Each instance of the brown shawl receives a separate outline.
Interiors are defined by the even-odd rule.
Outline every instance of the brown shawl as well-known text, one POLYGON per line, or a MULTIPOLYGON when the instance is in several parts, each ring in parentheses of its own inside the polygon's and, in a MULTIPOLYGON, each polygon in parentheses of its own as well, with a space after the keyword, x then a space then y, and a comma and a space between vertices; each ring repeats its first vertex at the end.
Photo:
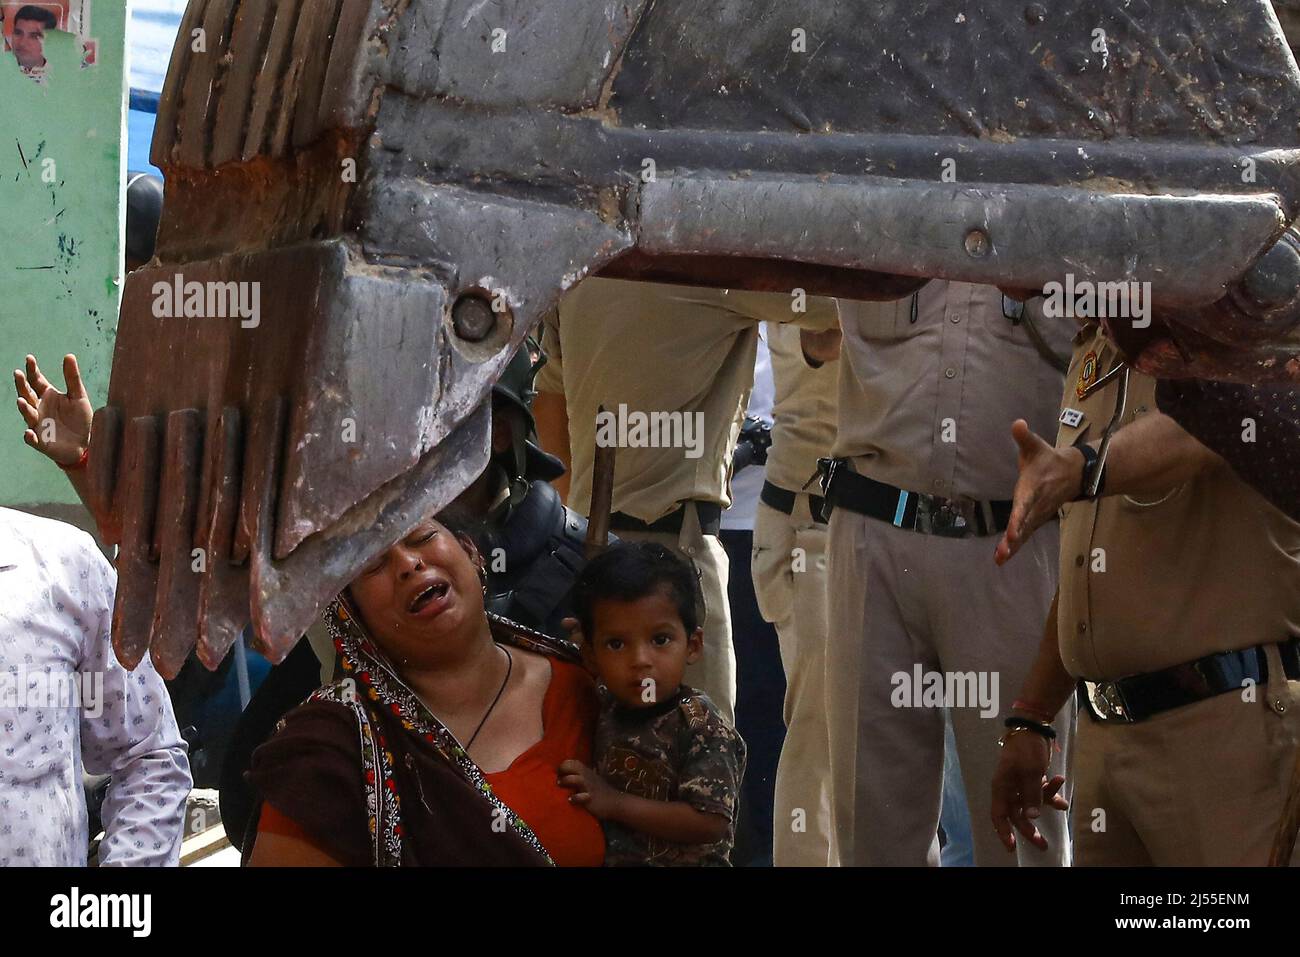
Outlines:
MULTIPOLYGON (((551 858, 527 825, 495 795, 484 776, 452 734, 409 689, 363 628, 343 596, 328 607, 325 620, 340 657, 341 679, 321 689, 285 717, 274 736, 254 753, 251 778, 264 800, 304 829, 326 852, 347 866, 520 866, 552 864, 551 858)), ((580 660, 575 646, 489 614, 495 640, 572 662, 580 660)))

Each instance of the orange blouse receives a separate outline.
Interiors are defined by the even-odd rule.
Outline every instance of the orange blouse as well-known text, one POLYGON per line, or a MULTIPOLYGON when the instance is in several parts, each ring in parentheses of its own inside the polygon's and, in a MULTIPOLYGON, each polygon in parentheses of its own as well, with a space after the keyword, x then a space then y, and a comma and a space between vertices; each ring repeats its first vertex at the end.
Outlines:
MULTIPOLYGON (((590 766, 592 762, 592 739, 598 708, 593 680, 582 668, 548 656, 553 674, 543 701, 543 738, 518 756, 506 770, 484 776, 500 799, 525 821, 558 866, 602 866, 606 845, 599 821, 583 809, 568 802, 572 792, 558 785, 558 767, 564 760, 577 759, 590 766)), ((274 833, 295 838, 324 851, 297 823, 265 802, 257 827, 258 833, 274 833)))
POLYGON ((572 791, 558 784, 558 766, 566 760, 575 759, 592 766, 592 739, 598 708, 593 681, 581 667, 548 656, 553 674, 543 702, 543 739, 519 755, 506 770, 484 775, 498 797, 527 823, 558 866, 599 866, 603 863, 605 844, 600 822, 585 810, 569 802, 572 791))

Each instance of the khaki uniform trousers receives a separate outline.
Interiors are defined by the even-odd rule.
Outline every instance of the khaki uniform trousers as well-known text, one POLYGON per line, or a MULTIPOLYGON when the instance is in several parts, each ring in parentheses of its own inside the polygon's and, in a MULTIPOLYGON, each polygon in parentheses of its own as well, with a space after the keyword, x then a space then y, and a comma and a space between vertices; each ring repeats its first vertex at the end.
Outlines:
MULTIPOLYGON (((831 772, 832 825, 842 864, 863 866, 939 864, 938 838, 944 758, 944 708, 894 706, 895 674, 905 674, 910 685, 917 663, 924 672, 974 672, 985 675, 990 692, 996 676, 996 715, 982 718, 979 706, 952 707, 950 711, 970 814, 976 865, 1062 865, 1068 863, 1066 815, 1045 813, 1038 824, 1050 847, 1043 853, 1022 840, 1014 856, 1001 845, 991 824, 991 785, 1006 718, 1036 656, 1057 580, 1059 529, 1055 522, 1041 527, 1010 563, 1000 568, 993 563, 996 537, 946 538, 903 529, 841 508, 833 511, 829 531, 827 686, 831 772)), ((1072 702, 1057 719, 1059 751, 1054 754, 1051 773, 1065 773, 1073 714, 1072 702)))
POLYGON ((751 567, 760 613, 776 627, 786 680, 784 719, 787 729, 775 779, 773 859, 776 866, 825 866, 834 863, 830 826, 829 751, 825 688, 827 619, 826 610, 826 525, 813 521, 808 493, 797 494, 790 516, 761 502, 756 513, 751 567))
POLYGON ((700 583, 704 605, 704 649, 700 660, 687 668, 684 680, 690 686, 705 693, 733 728, 735 723, 736 667, 728 599, 728 558, 719 537, 702 534, 695 506, 687 502, 681 534, 625 530, 615 530, 614 534, 622 540, 654 542, 675 550, 683 557, 694 562, 700 573, 700 583))
MULTIPOLYGON (((1268 861, 1300 748, 1300 682, 1276 679, 1283 671, 1274 647, 1269 658, 1270 685, 1226 694, 1171 710, 1133 725, 1097 723, 1088 714, 1080 714, 1074 757, 1075 786, 1072 813, 1077 865, 1086 866, 1264 866, 1268 861)), ((1289 864, 1300 865, 1300 845, 1289 864)))

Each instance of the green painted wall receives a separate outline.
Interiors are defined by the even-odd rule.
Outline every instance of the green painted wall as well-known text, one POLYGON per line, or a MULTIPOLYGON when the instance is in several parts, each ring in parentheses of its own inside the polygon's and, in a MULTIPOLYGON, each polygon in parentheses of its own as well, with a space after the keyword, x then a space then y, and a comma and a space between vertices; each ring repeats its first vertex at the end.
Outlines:
MULTIPOLYGON (((123 195, 126 93, 124 85, 126 4, 119 0, 90 0, 90 37, 97 41, 97 63, 83 70, 81 42, 74 35, 51 31, 44 44, 48 63, 44 84, 22 74, 12 53, 0 51, 0 366, 5 374, 3 407, 0 411, 0 505, 34 506, 76 503, 76 495, 58 468, 22 442, 24 427, 16 409, 11 370, 21 367, 24 355, 31 352, 54 383, 62 388, 61 358, 67 351, 77 353, 94 406, 105 404, 122 283, 123 195)), ((64 509, 37 509, 60 514, 64 509)))

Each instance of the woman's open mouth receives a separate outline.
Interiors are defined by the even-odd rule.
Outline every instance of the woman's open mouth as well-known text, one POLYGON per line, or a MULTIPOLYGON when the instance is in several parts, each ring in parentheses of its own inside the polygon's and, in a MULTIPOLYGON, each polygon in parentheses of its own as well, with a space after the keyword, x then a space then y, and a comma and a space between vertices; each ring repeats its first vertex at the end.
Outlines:
POLYGON ((431 584, 420 592, 413 598, 408 607, 408 612, 418 617, 427 617, 438 613, 445 607, 451 586, 446 582, 438 581, 431 584))

